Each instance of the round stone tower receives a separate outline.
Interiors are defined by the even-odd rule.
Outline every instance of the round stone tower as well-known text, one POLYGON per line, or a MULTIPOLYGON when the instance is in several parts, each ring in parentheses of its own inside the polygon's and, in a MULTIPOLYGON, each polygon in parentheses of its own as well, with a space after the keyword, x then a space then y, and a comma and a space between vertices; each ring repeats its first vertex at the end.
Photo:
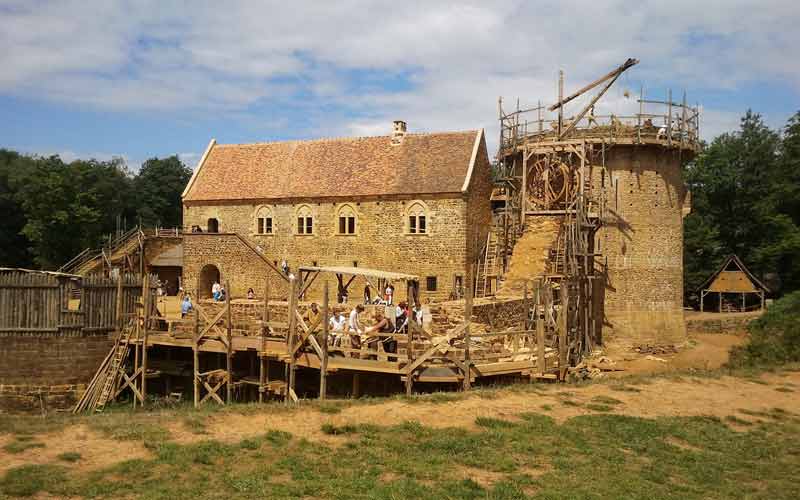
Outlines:
POLYGON ((595 250, 598 255, 598 268, 603 270, 604 338, 615 343, 631 345, 676 343, 686 339, 686 334, 682 308, 683 302, 683 216, 688 210, 688 198, 681 171, 681 165, 693 151, 660 143, 656 140, 649 144, 617 144, 606 151, 605 167, 592 176, 593 191, 605 201, 598 230, 595 235, 595 250))

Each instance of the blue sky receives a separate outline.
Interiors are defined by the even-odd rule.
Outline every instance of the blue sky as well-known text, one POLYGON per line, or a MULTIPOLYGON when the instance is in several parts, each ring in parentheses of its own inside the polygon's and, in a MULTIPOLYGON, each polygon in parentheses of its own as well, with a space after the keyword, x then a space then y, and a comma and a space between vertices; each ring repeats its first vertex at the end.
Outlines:
POLYGON ((618 114, 636 104, 623 93, 637 94, 641 85, 649 97, 664 97, 670 86, 677 100, 685 88, 691 103, 701 103, 705 139, 736 127, 746 108, 762 113, 769 124, 778 128, 800 108, 800 29, 800 10, 790 1, 646 1, 476 2, 360 1, 317 2, 196 2, 28 1, 0 0, 0 146, 37 154, 60 154, 64 159, 124 157, 133 170, 148 157, 178 154, 193 167, 212 136, 222 143, 389 133, 392 119, 406 119, 412 132, 485 128, 492 149, 497 135, 497 97, 529 103, 554 100, 558 69, 565 69, 567 90, 574 89, 634 56, 642 61, 620 79, 604 101, 605 110, 618 114))

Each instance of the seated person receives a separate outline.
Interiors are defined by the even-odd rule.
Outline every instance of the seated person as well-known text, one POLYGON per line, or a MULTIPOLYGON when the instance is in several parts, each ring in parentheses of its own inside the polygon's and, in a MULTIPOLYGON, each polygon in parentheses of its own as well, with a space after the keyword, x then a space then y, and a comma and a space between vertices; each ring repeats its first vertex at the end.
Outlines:
POLYGON ((255 299, 255 293, 253 288, 249 288, 247 292, 247 297, 250 301, 251 300, 255 299))
POLYGON ((337 307, 333 309, 333 314, 329 320, 330 329, 331 335, 329 341, 332 345, 336 346, 341 344, 341 340, 346 330, 347 319, 340 308, 337 307))

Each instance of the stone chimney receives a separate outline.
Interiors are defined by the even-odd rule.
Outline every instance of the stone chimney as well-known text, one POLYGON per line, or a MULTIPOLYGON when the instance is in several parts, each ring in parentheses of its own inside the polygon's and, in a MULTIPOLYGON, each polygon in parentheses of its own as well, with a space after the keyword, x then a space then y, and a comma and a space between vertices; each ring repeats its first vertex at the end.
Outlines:
POLYGON ((405 121, 399 120, 394 120, 393 123, 393 130, 391 144, 394 145, 398 145, 402 144, 405 135, 407 130, 407 125, 405 121))

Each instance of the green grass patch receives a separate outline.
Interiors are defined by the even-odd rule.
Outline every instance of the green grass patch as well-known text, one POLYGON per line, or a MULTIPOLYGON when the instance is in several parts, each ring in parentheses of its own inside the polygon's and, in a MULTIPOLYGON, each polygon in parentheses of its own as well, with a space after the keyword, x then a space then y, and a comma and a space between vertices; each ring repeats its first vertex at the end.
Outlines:
POLYGON ((20 436, 3 446, 3 450, 8 453, 14 454, 18 454, 33 448, 44 448, 46 444, 37 441, 33 441, 31 436, 20 436))
POLYGON ((527 413, 512 421, 486 417, 475 418, 476 428, 432 428, 413 421, 391 426, 325 424, 323 433, 348 437, 336 446, 301 439, 275 430, 231 444, 212 441, 183 445, 172 442, 145 442, 155 457, 125 461, 100 470, 86 472, 51 466, 27 466, 9 470, 0 480, 0 497, 45 494, 55 497, 134 497, 161 499, 196 498, 321 498, 386 500, 400 498, 498 499, 553 498, 673 498, 688 499, 767 498, 771 500, 798 498, 800 487, 790 471, 800 469, 800 423, 787 411, 775 408, 763 411, 771 424, 750 426, 743 432, 730 429, 731 418, 679 417, 648 419, 608 413, 582 415, 560 423, 545 414, 527 413), (589 470, 591 480, 575 471, 589 470))
POLYGON ((641 392, 641 389, 628 385, 611 385, 608 387, 612 390, 620 392, 629 392, 636 393, 641 392))
POLYGON ((731 351, 729 366, 736 368, 743 367, 773 366, 786 363, 800 362, 800 290, 786 295, 778 300, 760 317, 749 323, 748 328, 750 339, 746 345, 734 347, 731 351))
POLYGON ((354 434, 358 432, 358 429, 355 425, 347 424, 339 426, 330 423, 326 423, 321 426, 321 430, 324 434, 331 435, 339 435, 354 434))
POLYGON ((23 466, 10 469, 0 480, 0 492, 6 495, 18 497, 23 497, 32 496, 42 491, 50 491, 57 490, 59 485, 65 481, 65 471, 63 467, 52 465, 25 465, 23 466))
POLYGON ((63 461, 73 463, 79 461, 82 457, 80 453, 76 452, 64 452, 57 456, 58 459, 63 461))
MULTIPOLYGON (((115 415, 110 413, 108 418, 106 415, 99 415, 92 419, 87 420, 91 428, 112 439, 124 441, 142 441, 148 443, 167 441, 170 437, 169 431, 158 423, 158 418, 149 416, 146 414, 133 414, 131 413, 127 419, 121 418, 119 414, 115 415)), ((199 415, 193 415, 189 419, 201 418, 199 415)))
POLYGON ((733 415, 730 415, 725 417, 725 421, 729 422, 736 425, 745 426, 749 426, 753 425, 753 422, 743 419, 733 415))
POLYGON ((609 396, 600 395, 592 398, 591 401, 594 403, 609 405, 618 405, 623 404, 623 401, 617 399, 609 396))
POLYGON ((614 407, 609 405, 596 403, 589 403, 585 405, 585 408, 593 411, 604 412, 608 412, 613 411, 614 407))
POLYGON ((553 406, 549 404, 544 404, 540 406, 541 409, 545 411, 551 411, 553 410, 553 406))

